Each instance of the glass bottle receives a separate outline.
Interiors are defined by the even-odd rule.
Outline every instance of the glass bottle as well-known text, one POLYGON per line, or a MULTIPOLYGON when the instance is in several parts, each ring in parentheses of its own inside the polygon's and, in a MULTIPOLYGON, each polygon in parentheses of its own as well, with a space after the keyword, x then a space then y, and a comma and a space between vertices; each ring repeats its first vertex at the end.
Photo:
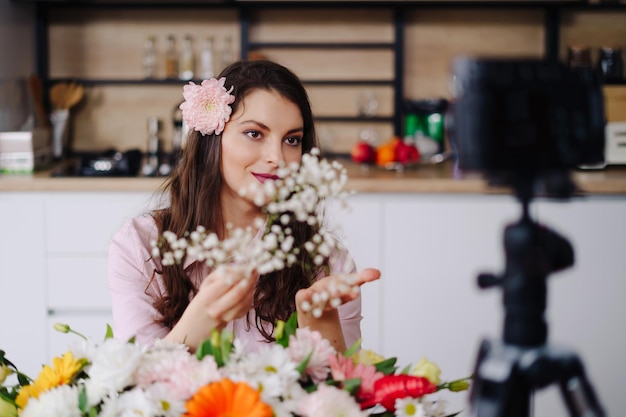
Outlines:
POLYGON ((180 57, 179 66, 179 78, 182 80, 189 80, 193 79, 195 70, 195 55, 193 49, 191 36, 188 33, 184 38, 180 57))
POLYGON ((148 118, 148 138, 146 159, 142 169, 143 176, 152 176, 157 175, 160 161, 161 141, 159 135, 161 124, 159 118, 152 116, 148 118))
POLYGON ((234 55, 232 41, 232 36, 225 36, 223 46, 220 54, 221 64, 221 69, 223 69, 229 65, 234 61, 234 55))
POLYGON ((204 40, 200 58, 201 73, 200 75, 202 79, 209 79, 215 76, 214 70, 213 53, 213 36, 207 36, 204 40))
POLYGON ((156 61, 155 40, 155 36, 149 36, 144 43, 143 66, 143 74, 146 79, 151 79, 156 78, 156 61))
POLYGON ((167 40, 167 47, 165 55, 165 78, 169 79, 173 79, 178 78, 178 54, 177 56, 175 37, 172 35, 168 35, 167 40))
POLYGON ((624 70, 621 48, 617 47, 610 47, 606 46, 601 48, 600 48, 598 61, 597 65, 600 75, 605 82, 619 82, 623 80, 624 70))

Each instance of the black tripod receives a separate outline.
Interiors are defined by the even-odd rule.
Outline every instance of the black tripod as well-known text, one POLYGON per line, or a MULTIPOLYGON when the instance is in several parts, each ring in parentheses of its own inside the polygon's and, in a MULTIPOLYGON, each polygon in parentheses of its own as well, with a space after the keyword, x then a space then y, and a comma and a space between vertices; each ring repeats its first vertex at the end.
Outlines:
POLYGON ((532 182, 516 182, 515 189, 523 209, 522 217, 518 222, 507 226, 504 233, 504 245, 506 257, 505 272, 499 276, 491 274, 482 274, 477 278, 480 288, 502 286, 505 315, 503 340, 484 340, 480 347, 474 371, 474 380, 470 397, 471 415, 481 417, 525 417, 531 415, 531 396, 533 391, 555 383, 559 384, 564 401, 571 416, 590 417, 606 416, 585 374, 583 362, 573 351, 561 350, 546 345, 548 327, 544 317, 547 301, 547 278, 549 274, 573 265, 574 255, 572 246, 565 238, 533 221, 529 213, 529 207, 532 196, 532 182))

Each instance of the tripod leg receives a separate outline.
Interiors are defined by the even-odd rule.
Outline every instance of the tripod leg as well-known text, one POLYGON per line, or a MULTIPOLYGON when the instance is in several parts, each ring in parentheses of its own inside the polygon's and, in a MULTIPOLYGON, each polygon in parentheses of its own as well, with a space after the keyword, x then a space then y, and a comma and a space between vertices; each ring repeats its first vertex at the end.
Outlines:
POLYGON ((518 364, 518 349, 487 341, 483 341, 480 348, 470 395, 471 415, 477 417, 528 417, 530 413, 530 397, 531 391, 524 378, 520 374, 518 364))
POLYGON ((587 379, 582 362, 577 356, 573 355, 567 358, 563 365, 567 371, 567 377, 562 379, 560 383, 561 392, 569 412, 572 417, 604 417, 606 415, 599 401, 589 380, 587 379))

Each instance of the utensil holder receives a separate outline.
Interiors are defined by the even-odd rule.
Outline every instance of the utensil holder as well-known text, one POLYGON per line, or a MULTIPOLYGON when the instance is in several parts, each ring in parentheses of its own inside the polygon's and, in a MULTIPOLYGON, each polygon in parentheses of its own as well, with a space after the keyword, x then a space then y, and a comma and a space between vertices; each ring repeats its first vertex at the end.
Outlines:
POLYGON ((52 139, 53 157, 56 159, 61 159, 64 153, 64 149, 67 147, 68 139, 68 131, 69 109, 60 109, 52 112, 50 118, 52 125, 52 139))

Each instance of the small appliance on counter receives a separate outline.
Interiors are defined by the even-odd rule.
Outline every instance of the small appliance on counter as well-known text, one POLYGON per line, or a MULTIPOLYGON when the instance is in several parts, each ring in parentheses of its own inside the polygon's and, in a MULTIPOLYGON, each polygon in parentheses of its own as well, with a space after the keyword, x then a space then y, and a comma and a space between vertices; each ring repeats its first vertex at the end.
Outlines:
POLYGON ((103 152, 87 153, 82 153, 74 157, 69 159, 60 167, 52 172, 52 176, 59 177, 71 176, 90 177, 133 177, 138 176, 143 156, 142 152, 138 149, 134 149, 123 152, 113 149, 111 149, 103 152))
POLYGON ((28 131, 10 131, 0 132, 0 173, 9 174, 27 174, 32 173, 36 170, 46 167, 52 161, 52 148, 50 142, 50 129, 46 128, 35 128, 28 131))

